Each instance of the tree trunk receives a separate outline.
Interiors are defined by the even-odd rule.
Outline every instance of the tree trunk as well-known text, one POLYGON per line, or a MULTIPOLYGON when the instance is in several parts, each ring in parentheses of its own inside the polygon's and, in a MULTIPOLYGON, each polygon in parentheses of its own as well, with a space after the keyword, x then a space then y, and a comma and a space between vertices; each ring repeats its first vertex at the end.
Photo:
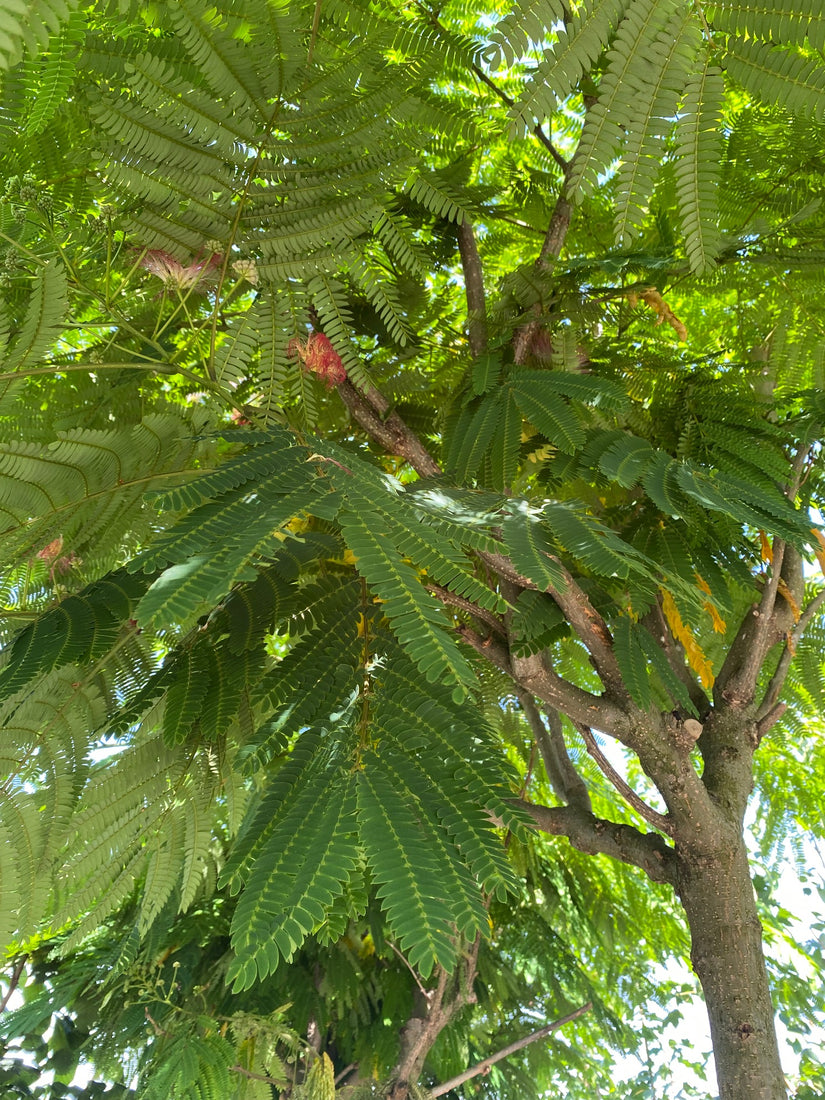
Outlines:
POLYGON ((787 1089, 780 1062, 766 968, 762 947, 762 928, 757 913, 744 842, 737 836, 726 848, 718 848, 714 856, 679 853, 678 891, 688 919, 692 939, 691 959, 702 986, 708 1011, 721 1100, 786 1100, 787 1089))

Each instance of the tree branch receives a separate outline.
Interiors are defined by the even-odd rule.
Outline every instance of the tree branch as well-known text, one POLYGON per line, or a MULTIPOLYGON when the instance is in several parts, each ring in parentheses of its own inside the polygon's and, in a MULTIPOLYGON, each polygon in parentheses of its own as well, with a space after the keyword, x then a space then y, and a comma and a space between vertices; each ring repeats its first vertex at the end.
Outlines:
POLYGON ((577 723, 576 727, 585 742, 588 751, 595 761, 602 772, 613 786, 622 796, 639 814, 647 822, 668 835, 673 836, 674 829, 672 821, 666 816, 653 809, 644 802, 613 767, 600 749, 590 728, 577 723))
POLYGON ((544 703, 562 712, 574 721, 590 726, 595 726, 635 750, 634 726, 625 710, 608 697, 595 695, 567 681, 548 667, 541 654, 535 654, 528 657, 512 656, 512 674, 517 683, 528 690, 544 703))
MULTIPOLYGON (((546 590, 557 604, 593 658, 594 666, 608 692, 626 707, 632 707, 632 701, 626 689, 613 648, 613 640, 606 623, 572 575, 555 556, 552 561, 563 573, 566 583, 564 589, 552 587, 546 590)), ((519 573, 508 559, 503 555, 482 552, 478 556, 504 580, 511 582, 523 589, 538 590, 539 586, 519 573)))
POLYGON ((787 704, 783 703, 776 703, 761 719, 757 720, 756 727, 756 741, 758 745, 767 733, 781 718, 784 713, 787 709, 787 704))
POLYGON ((543 269, 548 268, 550 261, 558 258, 570 227, 573 211, 573 205, 566 196, 568 181, 572 164, 572 160, 564 169, 564 181, 550 220, 537 261, 537 266, 543 269))
MULTIPOLYGON (((390 412, 390 403, 374 386, 362 394, 347 380, 335 387, 354 418, 372 438, 389 452, 403 457, 423 477, 437 476, 442 472, 416 435, 395 412, 390 412)), ((605 622, 568 571, 557 561, 567 582, 564 590, 551 589, 550 593, 590 652, 596 668, 606 688, 628 707, 630 702, 613 650, 612 638, 605 622)), ((522 588, 538 589, 537 585, 519 573, 505 555, 480 552, 479 558, 502 578, 522 588)), ((481 610, 468 603, 459 605, 451 595, 449 602, 493 626, 481 610)), ((588 715, 578 712, 579 719, 591 725, 593 704, 588 715)), ((542 700, 566 712, 567 708, 559 705, 557 695, 555 699, 546 698, 542 700)), ((447 603, 446 592, 433 589, 434 593, 447 603)), ((497 665, 510 671, 509 662, 498 660, 497 665)), ((476 646, 471 634, 463 635, 470 644, 476 646)), ((558 685, 566 683, 558 677, 558 685)), ((495 629, 500 629, 497 619, 495 629)))
POLYGON ((491 636, 483 637, 466 624, 459 624, 455 633, 474 649, 481 656, 512 677, 514 675, 509 653, 505 644, 491 636))
POLYGON ((26 956, 21 956, 14 964, 11 975, 9 977, 9 985, 7 990, 0 1003, 0 1014, 5 1010, 13 994, 18 986, 25 967, 26 960, 26 956))
MULTIPOLYGON (((577 153, 573 157, 564 167, 562 185, 536 261, 536 267, 541 270, 548 270, 551 262, 559 256, 572 220, 573 206, 566 195, 569 178, 577 153)), ((539 319, 532 319, 518 329, 513 338, 514 362, 519 365, 524 363, 534 337, 541 326, 539 319)), ((535 314, 539 312, 538 304, 531 310, 535 314)))
MULTIPOLYGON (((579 143, 571 158, 563 167, 563 183, 536 263, 539 268, 548 268, 550 260, 558 258, 570 227, 574 207, 566 194, 575 163, 580 153, 581 143, 579 143)), ((583 100, 586 112, 596 103, 595 97, 586 95, 583 100)))
POLYGON ((510 676, 518 687, 526 690, 545 704, 584 724, 596 726, 624 743, 631 734, 631 724, 626 714, 618 707, 603 696, 594 695, 566 680, 547 667, 539 653, 526 658, 512 655, 504 644, 492 636, 483 637, 464 623, 455 628, 457 635, 484 657, 510 676))
MULTIPOLYGON (((744 654, 740 657, 741 663, 723 690, 724 697, 730 702, 741 699, 750 700, 768 648, 767 644, 777 597, 786 546, 782 540, 774 539, 770 576, 763 591, 758 608, 753 611, 751 620, 746 618, 744 625, 746 645, 744 654)), ((738 635, 733 644, 732 651, 739 640, 738 635)))
POLYGON ((759 674, 769 650, 791 627, 793 618, 791 601, 799 601, 804 583, 801 558, 791 546, 775 538, 771 572, 758 605, 753 607, 746 614, 734 639, 714 687, 714 697, 718 706, 722 703, 741 708, 753 702, 759 674), (784 596, 781 605, 776 598, 781 592, 784 596))
POLYGON ((447 606, 453 607, 464 612, 489 626, 491 630, 502 636, 506 636, 506 630, 503 621, 491 611, 479 607, 471 601, 439 585, 431 584, 425 586, 428 591, 447 606))
POLYGON ((521 589, 539 590, 539 586, 517 570, 508 557, 502 554, 479 551, 478 556, 488 567, 502 579, 508 581, 521 589))
POLYGON ((235 1072, 249 1079, 259 1081, 281 1087, 283 1086, 283 1080, 279 1080, 265 1075, 256 1073, 237 1064, 229 1067, 230 1072, 235 1072))
POLYGON ((794 629, 787 638, 778 664, 756 713, 757 722, 761 722, 768 714, 774 710, 788 674, 793 657, 805 630, 825 602, 825 587, 810 602, 803 611, 794 629))
POLYGON ((564 742, 562 727, 558 712, 546 707, 547 726, 544 722, 532 696, 522 688, 518 690, 518 699, 532 732, 544 764, 548 779, 555 793, 562 802, 579 807, 587 811, 591 809, 590 797, 586 785, 571 761, 564 742))
POLYGON ((430 1091, 430 1096, 434 1098, 443 1095, 467 1081, 480 1074, 485 1074, 491 1066, 513 1053, 532 1043, 549 1035, 556 1030, 592 1009, 592 1003, 588 1002, 574 1011, 531 1034, 513 1042, 469 1069, 443 1083, 430 1091))
POLYGON ((622 702, 625 707, 632 707, 632 700, 627 690, 615 655, 613 639, 605 621, 569 572, 558 559, 553 559, 556 565, 562 570, 566 584, 564 588, 550 588, 549 592, 591 655, 595 668, 607 691, 622 702))
POLYGON ((811 445, 806 447, 800 447, 795 456, 792 465, 792 478, 786 489, 786 495, 789 500, 793 501, 798 493, 805 478, 805 466, 809 459, 813 449, 811 445))
POLYGON ((363 393, 359 392, 350 381, 346 380, 336 386, 337 391, 353 417, 365 431, 389 453, 403 457, 421 477, 435 477, 441 473, 440 468, 413 431, 408 427, 397 413, 390 411, 390 404, 374 386, 363 393))
POLYGON ((486 301, 482 267, 473 228, 469 221, 465 220, 458 225, 458 243, 464 277, 468 314, 468 335, 470 351, 475 359, 486 350, 488 338, 486 314, 486 301))
POLYGON ((359 1066, 359 1062, 352 1062, 336 1074, 334 1078, 334 1084, 337 1086, 351 1073, 358 1070, 359 1066))
POLYGON ((642 833, 633 826, 611 822, 597 817, 591 813, 571 806, 551 808, 516 799, 519 806, 531 816, 539 829, 551 835, 565 836, 576 849, 587 854, 604 854, 643 870, 651 880, 675 886, 677 875, 676 853, 658 833, 642 833))
POLYGON ((441 965, 437 969, 436 987, 418 996, 419 1010, 410 1016, 401 1031, 401 1041, 399 1057, 394 1070, 394 1082, 388 1094, 388 1100, 407 1100, 411 1083, 417 1082, 427 1055, 441 1032, 465 1005, 475 1002, 475 996, 472 989, 475 978, 480 940, 478 935, 465 954, 461 966, 461 974, 450 975, 441 965), (447 996, 452 985, 452 997, 447 996))

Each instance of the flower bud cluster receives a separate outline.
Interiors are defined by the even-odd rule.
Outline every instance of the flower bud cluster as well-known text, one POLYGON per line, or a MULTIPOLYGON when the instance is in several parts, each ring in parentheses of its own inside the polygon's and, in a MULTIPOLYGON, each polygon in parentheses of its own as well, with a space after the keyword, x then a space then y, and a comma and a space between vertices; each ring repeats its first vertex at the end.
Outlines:
POLYGON ((288 345, 288 354, 299 357, 305 370, 314 373, 330 388, 346 380, 347 372, 341 359, 328 337, 324 333, 309 333, 305 342, 296 337, 288 345))

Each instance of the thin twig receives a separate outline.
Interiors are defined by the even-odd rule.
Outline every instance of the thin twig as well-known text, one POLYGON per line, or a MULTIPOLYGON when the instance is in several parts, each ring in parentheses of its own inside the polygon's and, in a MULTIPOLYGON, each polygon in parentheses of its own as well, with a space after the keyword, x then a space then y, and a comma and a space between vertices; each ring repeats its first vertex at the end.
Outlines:
POLYGON ((672 837, 674 831, 673 823, 664 815, 655 810, 644 802, 613 767, 602 752, 598 745, 590 727, 578 723, 574 723, 582 737, 589 753, 605 776, 626 801, 650 824, 672 837))
POLYGON ((358 1070, 359 1066, 359 1062, 353 1062, 342 1069, 334 1078, 334 1084, 337 1085, 347 1076, 355 1070, 358 1070))
POLYGON ((145 1019, 151 1024, 156 1036, 160 1037, 163 1036, 168 1036, 169 1032, 162 1028, 152 1016, 149 1011, 148 1007, 145 1007, 144 1011, 145 1019))
POLYGON ((17 988, 25 966, 26 961, 26 957, 22 956, 15 963, 9 979, 9 987, 7 991, 0 1002, 0 1014, 5 1010, 13 994, 17 988))
POLYGON ((574 1011, 531 1034, 510 1044, 457 1076, 430 1090, 430 1096, 435 1097, 441 1096, 476 1076, 486 1073, 491 1066, 513 1053, 540 1039, 548 1036, 556 1030, 592 1009, 592 1003, 588 1002, 574 1011))
POLYGON ((388 940, 388 945, 404 964, 408 968, 425 1000, 429 1000, 432 993, 425 988, 415 970, 403 954, 392 942, 388 940))
POLYGON ((425 586, 428 591, 447 606, 451 606, 468 614, 483 622, 498 634, 504 636, 506 632, 502 620, 492 612, 486 609, 479 607, 467 598, 462 597, 439 585, 431 584, 425 586))
POLYGON ((256 1073, 236 1064, 229 1067, 230 1071, 238 1073, 247 1078, 278 1086, 283 1086, 283 1080, 278 1080, 265 1075, 256 1073))
MULTIPOLYGON (((532 132, 540 142, 549 152, 563 172, 569 167, 569 161, 564 158, 555 147, 551 139, 544 131, 541 125, 537 121, 532 128, 532 132)), ((473 72, 510 110, 516 102, 501 89, 497 85, 486 73, 476 65, 472 65, 473 72)))
MULTIPOLYGON (((515 105, 515 101, 502 90, 479 66, 472 64, 471 68, 477 77, 510 109, 515 105)), ((561 167, 565 168, 568 163, 554 147, 551 140, 544 132, 540 124, 536 123, 532 131, 538 139, 548 150, 561 167)), ((416 5, 419 9, 429 20, 433 26, 443 31, 445 29, 433 12, 420 3, 416 5)))
POLYGON ((314 12, 307 58, 307 67, 312 63, 314 48, 317 37, 319 27, 322 3, 322 0, 316 0, 316 3, 314 12))

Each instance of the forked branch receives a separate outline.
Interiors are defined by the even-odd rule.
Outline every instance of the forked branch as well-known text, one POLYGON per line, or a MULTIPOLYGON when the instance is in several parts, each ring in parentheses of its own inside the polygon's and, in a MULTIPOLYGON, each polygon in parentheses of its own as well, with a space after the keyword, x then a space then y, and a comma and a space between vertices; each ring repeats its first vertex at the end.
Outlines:
POLYGON ((543 762, 548 779, 556 795, 565 803, 575 805, 589 811, 591 807, 589 792, 584 781, 575 768, 565 746, 561 720, 558 712, 546 707, 546 725, 532 696, 523 689, 518 691, 518 699, 529 725, 543 762))
POLYGON ((410 1085, 419 1079, 427 1055, 442 1031, 466 1005, 475 1003, 474 985, 480 944, 480 934, 468 947, 455 974, 451 975, 439 965, 435 987, 419 993, 416 998, 418 1008, 409 1018, 401 1031, 401 1050, 393 1073, 394 1083, 389 1093, 389 1100, 406 1100, 410 1091, 410 1085))

